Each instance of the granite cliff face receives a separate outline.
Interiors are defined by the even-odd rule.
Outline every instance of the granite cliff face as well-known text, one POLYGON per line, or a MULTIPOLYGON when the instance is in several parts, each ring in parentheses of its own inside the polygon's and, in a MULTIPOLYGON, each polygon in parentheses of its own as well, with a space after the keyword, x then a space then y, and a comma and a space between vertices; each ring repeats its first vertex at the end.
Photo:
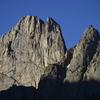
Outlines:
POLYGON ((66 48, 62 35, 60 27, 52 18, 48 17, 46 22, 45 23, 39 18, 35 16, 29 15, 21 18, 20 21, 5 34, 0 38, 0 92, 0 100, 99 100, 100 98, 100 73, 100 36, 98 31, 91 25, 87 27, 77 45, 76 45, 68 50, 66 48))

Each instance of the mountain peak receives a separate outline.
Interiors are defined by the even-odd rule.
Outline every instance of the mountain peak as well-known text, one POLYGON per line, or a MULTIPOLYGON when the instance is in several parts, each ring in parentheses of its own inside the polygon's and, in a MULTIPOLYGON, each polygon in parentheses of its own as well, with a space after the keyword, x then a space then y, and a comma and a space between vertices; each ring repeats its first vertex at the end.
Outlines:
POLYGON ((47 17, 46 22, 48 23, 52 22, 50 23, 55 23, 55 22, 51 17, 47 17))
POLYGON ((97 31, 91 24, 90 26, 88 26, 84 32, 84 34, 83 35, 87 37, 87 36, 91 37, 89 36, 99 35, 98 29, 97 31))
POLYGON ((39 17, 31 15, 25 15, 27 16, 23 16, 20 20, 20 21, 29 19, 30 21, 33 17, 33 19, 40 19, 41 20, 39 17))
POLYGON ((93 25, 89 25, 87 28, 87 29, 94 28, 93 25))

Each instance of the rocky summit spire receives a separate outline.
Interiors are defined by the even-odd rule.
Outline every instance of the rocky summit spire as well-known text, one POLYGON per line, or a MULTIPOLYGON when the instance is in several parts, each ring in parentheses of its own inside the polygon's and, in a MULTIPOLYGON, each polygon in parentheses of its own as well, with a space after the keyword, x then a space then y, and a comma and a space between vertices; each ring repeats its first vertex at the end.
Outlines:
POLYGON ((61 61, 63 58, 66 51, 65 43, 64 42, 60 28, 60 27, 53 19, 48 17, 48 19, 46 23, 45 23, 39 18, 35 16, 29 15, 21 18, 19 22, 13 27, 5 34, 0 38, 0 46, 1 44, 0 53, 0 73, 2 73, 12 77, 20 83, 27 86, 33 85, 31 86, 37 87, 39 82, 40 76, 42 73, 41 69, 42 70, 45 66, 46 67, 50 64, 55 64, 61 62, 61 61), (34 76, 34 80, 33 78, 34 76), (27 82, 26 80, 27 78, 27 82), (31 81, 32 80, 34 81, 31 81))

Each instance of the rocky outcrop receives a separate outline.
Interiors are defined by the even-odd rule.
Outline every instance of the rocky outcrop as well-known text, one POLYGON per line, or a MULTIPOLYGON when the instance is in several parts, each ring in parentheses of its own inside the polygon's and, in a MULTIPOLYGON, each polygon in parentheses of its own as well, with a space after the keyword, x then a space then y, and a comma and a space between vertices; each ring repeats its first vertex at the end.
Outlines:
POLYGON ((60 27, 52 18, 48 17, 46 22, 45 23, 39 18, 35 16, 29 15, 21 18, 20 21, 5 34, 0 38, 0 92, 0 100, 8 99, 9 100, 99 100, 100 98, 100 74, 99 76, 100 68, 100 36, 98 31, 91 25, 87 27, 77 45, 74 46, 68 50, 66 48, 62 35, 60 27))

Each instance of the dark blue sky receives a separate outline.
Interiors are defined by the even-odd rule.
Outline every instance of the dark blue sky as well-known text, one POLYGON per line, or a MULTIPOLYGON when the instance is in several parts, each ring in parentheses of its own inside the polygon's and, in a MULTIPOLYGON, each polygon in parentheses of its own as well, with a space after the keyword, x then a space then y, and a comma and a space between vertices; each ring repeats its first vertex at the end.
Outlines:
POLYGON ((67 48, 69 48, 73 46, 78 43, 79 40, 87 26, 88 26, 92 24, 96 29, 100 31, 100 0, 0 0, 0 36, 5 33, 18 22, 21 17, 27 15, 34 15, 40 17, 45 23, 47 16, 51 17, 61 26, 62 32, 67 48))

